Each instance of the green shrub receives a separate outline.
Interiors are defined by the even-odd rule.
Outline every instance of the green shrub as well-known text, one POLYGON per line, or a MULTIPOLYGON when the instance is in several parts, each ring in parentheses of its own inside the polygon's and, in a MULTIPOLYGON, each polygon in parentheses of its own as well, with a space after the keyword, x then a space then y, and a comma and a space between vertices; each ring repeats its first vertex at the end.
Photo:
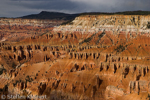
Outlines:
POLYGON ((7 70, 3 68, 4 69, 0 69, 0 75, 2 74, 4 73, 2 72, 7 70))
POLYGON ((96 44, 98 44, 100 40, 105 34, 105 32, 104 32, 99 35, 98 36, 99 39, 96 41, 96 44))
POLYGON ((121 52, 125 50, 125 46, 121 45, 120 45, 115 49, 117 52, 121 52))
POLYGON ((12 64, 12 68, 16 69, 14 68, 16 68, 16 64, 13 62, 12 64))
POLYGON ((32 82, 34 80, 28 76, 30 75, 27 75, 25 80, 27 81, 25 82, 29 81, 27 82, 32 82))
POLYGON ((86 39, 85 39, 80 43, 78 44, 83 44, 84 42, 88 43, 86 42, 90 42, 95 34, 92 35, 92 36, 86 39))
POLYGON ((148 22, 147 27, 149 30, 150 28, 150 22, 148 22))

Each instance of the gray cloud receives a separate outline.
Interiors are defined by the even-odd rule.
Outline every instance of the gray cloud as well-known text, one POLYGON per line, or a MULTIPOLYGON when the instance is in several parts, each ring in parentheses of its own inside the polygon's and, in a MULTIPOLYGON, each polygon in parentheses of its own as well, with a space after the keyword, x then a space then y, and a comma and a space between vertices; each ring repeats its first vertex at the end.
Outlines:
POLYGON ((139 10, 149 10, 150 8, 149 3, 150 5, 150 0, 1 0, 0 5, 0 17, 17 17, 26 15, 31 14, 39 13, 39 12, 44 10, 45 11, 54 11, 70 13, 74 13, 89 12, 113 12, 122 11, 139 10))

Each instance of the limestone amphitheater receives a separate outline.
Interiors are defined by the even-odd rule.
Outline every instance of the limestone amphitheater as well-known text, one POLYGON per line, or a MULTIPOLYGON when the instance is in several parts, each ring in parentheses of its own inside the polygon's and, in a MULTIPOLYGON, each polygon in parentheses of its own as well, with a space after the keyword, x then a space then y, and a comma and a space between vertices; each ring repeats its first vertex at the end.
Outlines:
POLYGON ((54 27, 50 27, 51 21, 40 21, 20 19, 0 19, 0 34, 1 38, 0 49, 0 91, 1 97, 4 95, 14 95, 27 96, 23 99, 29 100, 28 95, 39 96, 39 98, 31 99, 32 100, 149 100, 150 98, 150 27, 150 15, 80 15, 71 22, 64 25, 60 25, 61 22, 52 22, 54 27), (46 98, 42 98, 45 94, 46 98))

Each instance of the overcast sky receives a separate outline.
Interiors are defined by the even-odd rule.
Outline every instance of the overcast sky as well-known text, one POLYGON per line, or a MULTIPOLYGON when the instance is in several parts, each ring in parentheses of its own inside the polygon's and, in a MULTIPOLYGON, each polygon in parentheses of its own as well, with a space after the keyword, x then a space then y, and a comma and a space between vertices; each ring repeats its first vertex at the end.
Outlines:
POLYGON ((41 12, 42 11, 53 11, 69 13, 73 13, 90 12, 112 12, 125 11, 142 10, 150 11, 150 0, 0 0, 0 17, 18 17, 31 14, 36 14, 41 12))

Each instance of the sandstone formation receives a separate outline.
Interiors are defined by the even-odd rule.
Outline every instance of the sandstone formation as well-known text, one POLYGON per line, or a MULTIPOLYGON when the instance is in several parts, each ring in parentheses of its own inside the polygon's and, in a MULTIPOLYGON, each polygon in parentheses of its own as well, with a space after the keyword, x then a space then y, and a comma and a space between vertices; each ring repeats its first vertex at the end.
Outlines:
MULTIPOLYGON (((3 72, 0 76, 0 88, 4 90, 6 86, 8 87, 7 92, 9 94, 18 94, 23 95, 27 94, 38 95, 47 95, 47 100, 123 100, 146 100, 150 99, 149 92, 150 94, 150 77, 149 79, 150 71, 150 39, 149 35, 150 29, 150 16, 143 16, 135 15, 137 16, 113 15, 85 15, 78 17, 74 20, 66 25, 62 25, 54 28, 53 30, 39 36, 39 35, 21 40, 18 42, 14 42, 4 41, 0 43, 0 65, 1 63, 0 72, 3 72)), ((7 91, 1 91, 4 93, 7 91)), ((47 30, 46 26, 44 29, 47 30)))
POLYGON ((0 40, 1 42, 6 41, 11 41, 16 42, 17 40, 17 42, 26 38, 34 37, 37 36, 50 32, 53 28, 55 26, 59 25, 65 21, 61 20, 44 20, 28 19, 23 19, 15 18, 17 19, 13 18, 15 19, 9 18, 0 18, 0 40))
POLYGON ((22 26, 20 25, 27 26, 39 26, 43 27, 41 26, 46 27, 51 27, 59 25, 63 22, 65 21, 61 20, 46 20, 32 19, 28 19, 14 18, 15 19, 11 18, 1 18, 0 21, 0 25, 8 25, 13 26, 11 25, 22 26))
POLYGON ((144 16, 138 15, 81 15, 83 16, 76 17, 75 20, 74 20, 67 25, 62 26, 58 26, 60 27, 54 29, 54 31, 61 31, 65 32, 67 31, 71 32, 78 31, 84 33, 92 32, 107 31, 112 31, 117 34, 116 31, 119 32, 121 31, 126 32, 144 32, 149 32, 150 16, 148 15, 142 15, 144 16))

